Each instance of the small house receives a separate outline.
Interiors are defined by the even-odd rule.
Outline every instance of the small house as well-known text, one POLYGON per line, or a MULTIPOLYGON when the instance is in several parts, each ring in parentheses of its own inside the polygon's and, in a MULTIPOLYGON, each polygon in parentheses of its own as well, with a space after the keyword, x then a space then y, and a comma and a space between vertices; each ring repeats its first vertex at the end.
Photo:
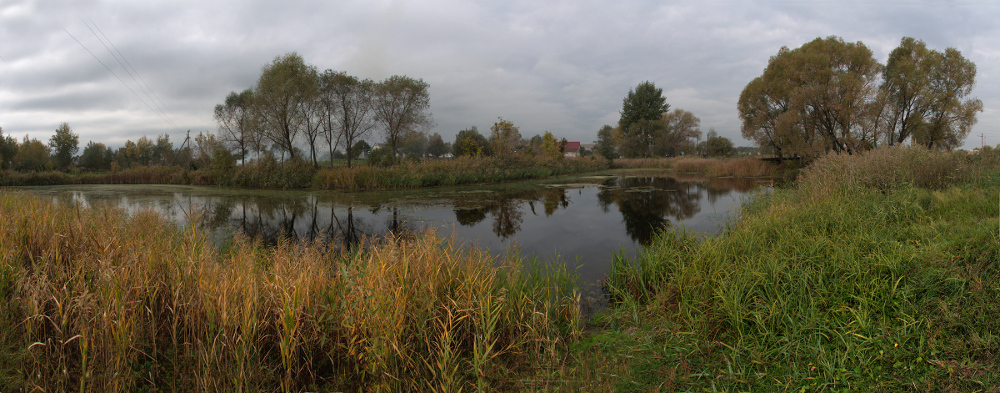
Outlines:
POLYGON ((564 157, 580 157, 580 152, 581 142, 567 142, 564 146, 563 151, 564 153, 564 157))

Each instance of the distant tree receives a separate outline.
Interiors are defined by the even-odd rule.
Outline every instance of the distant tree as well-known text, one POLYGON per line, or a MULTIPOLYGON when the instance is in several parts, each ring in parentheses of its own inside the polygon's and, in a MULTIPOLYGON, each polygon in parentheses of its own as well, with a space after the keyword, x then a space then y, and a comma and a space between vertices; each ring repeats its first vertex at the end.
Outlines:
POLYGON ((545 131, 543 134, 542 139, 541 148, 543 156, 554 159, 558 159, 563 157, 559 144, 557 140, 551 132, 545 131))
POLYGON ((682 109, 676 109, 663 115, 663 128, 656 133, 653 138, 653 149, 654 155, 658 156, 669 155, 673 156, 678 155, 682 152, 693 151, 694 144, 693 140, 700 138, 701 134, 700 127, 700 119, 689 112, 682 109))
POLYGON ((393 153, 390 157, 390 162, 395 162, 395 155, 398 151, 400 138, 410 132, 424 131, 432 125, 431 116, 429 112, 429 85, 421 79, 415 79, 404 76, 394 75, 376 85, 374 100, 375 118, 382 127, 387 145, 393 153))
POLYGON ((168 133, 157 137, 155 146, 153 148, 154 151, 153 156, 153 164, 170 165, 174 159, 174 151, 173 144, 170 142, 168 133))
POLYGON ((231 155, 227 157, 221 154, 229 151, 223 142, 216 138, 215 134, 199 132, 195 139, 195 143, 192 152, 192 162, 196 169, 207 169, 211 168, 222 169, 226 169, 227 164, 231 155))
POLYGON ((15 159, 15 168, 22 171, 42 171, 50 169, 52 166, 51 152, 49 146, 36 139, 29 139, 26 135, 18 149, 15 159))
POLYGON ((96 170, 105 171, 110 169, 111 163, 113 160, 113 152, 102 143, 97 143, 90 141, 84 149, 79 159, 79 164, 84 167, 90 170, 96 170))
POLYGON ((73 159, 79 148, 79 138, 77 134, 73 133, 68 123, 63 122, 55 131, 55 134, 50 138, 49 145, 53 151, 53 157, 55 165, 60 169, 65 170, 69 169, 73 163, 73 159))
POLYGON ((732 142, 727 138, 719 136, 717 132, 713 129, 710 129, 704 143, 704 154, 711 156, 716 156, 727 157, 733 155, 735 151, 732 142))
POLYGON ((622 136, 621 147, 627 156, 651 156, 653 152, 653 144, 654 136, 662 132, 665 125, 661 121, 663 115, 669 108, 661 88, 657 88, 652 82, 646 81, 638 85, 635 89, 631 89, 623 100, 623 105, 620 115, 619 126, 622 136))
POLYGON ((615 145, 612 135, 613 137, 614 128, 609 125, 605 125, 597 132, 597 145, 594 151, 610 161, 616 156, 615 151, 615 145))
MULTIPOLYGON (((364 141, 359 140, 375 128, 374 96, 375 92, 375 83, 369 79, 361 80, 344 72, 335 72, 327 69, 321 76, 321 101, 324 107, 324 135, 331 151, 335 150, 335 144, 342 140, 347 148, 364 141)), ((354 154, 348 154, 348 167, 352 167, 352 161, 361 152, 356 150, 354 154)))
POLYGON ((303 126, 302 131, 307 143, 308 152, 314 168, 319 168, 318 160, 317 145, 319 139, 323 133, 323 122, 326 117, 324 111, 325 107, 320 94, 320 78, 314 67, 303 77, 307 80, 304 84, 309 87, 302 93, 308 98, 303 104, 298 106, 300 116, 303 120, 303 126))
POLYGON ((962 56, 957 49, 949 48, 942 52, 928 49, 923 41, 904 36, 899 46, 891 52, 885 68, 881 90, 886 96, 888 128, 885 139, 888 144, 900 144, 910 137, 916 142, 929 148, 951 149, 960 146, 977 120, 976 113, 983 111, 982 102, 975 98, 968 98, 975 83, 976 65, 962 56))
POLYGON ((355 159, 357 159, 362 153, 369 152, 372 150, 371 146, 367 142, 363 140, 359 140, 351 147, 349 152, 348 157, 355 159))
POLYGON ((543 151, 542 147, 543 137, 537 134, 531 138, 527 143, 527 150, 529 154, 534 155, 542 155, 543 151))
POLYGON ((448 153, 448 146, 444 141, 440 134, 435 132, 429 138, 427 148, 427 154, 435 158, 439 158, 443 156, 448 153))
POLYGON ((251 143, 252 137, 251 133, 255 130, 253 123, 255 119, 252 103, 253 89, 247 89, 241 92, 231 92, 227 95, 224 104, 215 105, 214 116, 218 126, 220 138, 224 143, 231 144, 238 153, 237 157, 242 160, 247 158, 251 143))
POLYGON ((134 145, 135 151, 134 153, 135 165, 148 166, 152 164, 155 154, 155 145, 147 136, 141 136, 134 145))
POLYGON ((4 137, 2 127, 0 127, 0 170, 7 170, 13 168, 18 149, 18 143, 16 139, 9 135, 4 137))
POLYGON ((654 83, 647 81, 639 84, 635 89, 631 89, 623 100, 623 105, 620 115, 619 125, 623 130, 627 130, 636 122, 643 120, 647 120, 651 121, 658 120, 668 111, 669 107, 663 94, 662 88, 657 88, 654 83))
POLYGON ((425 132, 420 132, 412 131, 407 133, 401 138, 400 145, 401 152, 407 156, 407 158, 419 158, 423 157, 426 151, 428 143, 428 138, 425 132))
POLYGON ((452 146, 453 155, 457 157, 462 156, 490 155, 489 145, 485 137, 477 131, 477 127, 473 126, 471 128, 459 131, 456 137, 455 143, 452 146))
POLYGON ((518 146, 521 139, 519 128, 510 121, 502 119, 502 117, 498 117, 498 121, 491 127, 491 135, 489 139, 491 150, 493 155, 502 159, 507 159, 513 156, 518 146))
POLYGON ((310 105, 316 92, 315 76, 316 72, 314 67, 306 64, 299 54, 292 52, 274 59, 271 64, 264 66, 253 94, 253 101, 262 121, 267 137, 282 154, 287 152, 290 159, 295 157, 295 142, 306 126, 306 122, 302 115, 302 107, 310 105))

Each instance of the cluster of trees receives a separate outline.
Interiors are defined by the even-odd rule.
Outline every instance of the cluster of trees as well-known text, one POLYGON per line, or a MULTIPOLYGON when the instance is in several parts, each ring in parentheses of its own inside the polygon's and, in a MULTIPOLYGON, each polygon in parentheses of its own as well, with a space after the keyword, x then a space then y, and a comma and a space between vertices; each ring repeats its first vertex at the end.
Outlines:
MULTIPOLYGON (((620 119, 616 127, 605 125, 599 130, 596 151, 606 157, 611 158, 620 154, 626 157, 653 157, 672 156, 699 151, 699 141, 701 137, 700 119, 690 112, 680 109, 671 111, 661 88, 656 87, 654 83, 646 81, 631 89, 623 100, 623 105, 620 119)), ((713 145, 729 140, 713 133, 713 145)), ((731 150, 713 149, 713 153, 725 151, 729 155, 731 150)), ((706 145, 700 146, 707 149, 706 145)))
POLYGON ((218 124, 220 141, 230 147, 237 159, 244 160, 255 154, 258 158, 262 152, 273 151, 285 158, 307 158, 318 168, 318 150, 326 149, 331 157, 342 147, 347 151, 348 167, 360 152, 352 151, 366 136, 378 130, 384 137, 385 144, 391 153, 386 156, 393 163, 404 145, 421 153, 433 146, 437 149, 436 141, 440 136, 427 137, 425 131, 433 124, 429 108, 429 85, 422 80, 396 75, 380 82, 364 79, 331 70, 320 72, 313 66, 305 63, 301 56, 294 52, 276 58, 263 68, 256 85, 241 92, 231 92, 223 102, 215 107, 215 118, 218 124))
POLYGON ((738 105, 743 137, 754 141, 763 149, 773 150, 778 156, 793 154, 811 155, 826 151, 851 153, 881 145, 901 144, 909 140, 913 143, 936 149, 952 149, 960 146, 977 120, 976 113, 982 111, 982 101, 969 97, 975 82, 976 66, 953 47, 942 52, 928 49, 923 41, 907 37, 891 52, 885 65, 880 64, 862 42, 848 43, 837 37, 818 38, 795 49, 782 48, 772 57, 762 75, 751 81, 743 90, 738 105))
POLYGON ((451 148, 453 156, 493 156, 505 159, 518 155, 545 157, 556 159, 564 157, 565 148, 568 143, 565 137, 559 140, 550 132, 546 131, 541 135, 536 134, 531 139, 522 138, 519 127, 501 117, 491 126, 489 138, 481 134, 475 126, 459 131, 451 148))
POLYGON ((47 145, 35 138, 30 139, 26 136, 20 143, 12 135, 4 136, 2 128, 0 128, 0 170, 40 171, 54 169, 68 169, 73 165, 75 156, 78 150, 78 135, 73 133, 68 123, 62 123, 57 129, 47 145))

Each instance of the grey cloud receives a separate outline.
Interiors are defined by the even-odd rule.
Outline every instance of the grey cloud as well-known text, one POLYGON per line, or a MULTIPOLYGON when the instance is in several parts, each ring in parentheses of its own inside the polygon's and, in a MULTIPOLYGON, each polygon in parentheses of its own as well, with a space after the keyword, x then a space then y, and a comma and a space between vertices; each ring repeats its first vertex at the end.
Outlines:
POLYGON ((231 91, 252 87, 262 66, 285 52, 296 51, 320 70, 328 68, 378 80, 397 73, 423 79, 431 85, 431 107, 439 134, 450 140, 458 130, 474 125, 485 131, 500 116, 515 122, 526 136, 548 130, 572 140, 591 141, 601 125, 615 123, 624 93, 646 79, 665 89, 669 104, 700 116, 703 129, 714 128, 740 145, 750 143, 741 139, 735 101, 744 85, 759 74, 781 46, 796 47, 814 38, 836 35, 850 41, 864 41, 882 61, 903 36, 919 37, 938 50, 954 45, 979 65, 979 84, 973 94, 983 99, 986 109, 973 133, 985 132, 998 144, 998 112, 989 108, 1000 103, 996 80, 998 6, 988 2, 891 1, 887 2, 689 1, 672 2, 640 1, 415 1, 272 2, 268 1, 165 1, 143 2, 106 0, 33 2, 12 0, 0 5, 0 80, 0 127, 16 135, 27 133, 46 139, 59 122, 68 121, 84 140, 101 140, 110 143, 167 133, 179 144, 185 131, 214 131, 211 109, 231 91), (134 88, 134 84, 86 26, 93 22, 109 37, 168 108, 170 122, 148 109, 62 30, 69 31, 134 88))

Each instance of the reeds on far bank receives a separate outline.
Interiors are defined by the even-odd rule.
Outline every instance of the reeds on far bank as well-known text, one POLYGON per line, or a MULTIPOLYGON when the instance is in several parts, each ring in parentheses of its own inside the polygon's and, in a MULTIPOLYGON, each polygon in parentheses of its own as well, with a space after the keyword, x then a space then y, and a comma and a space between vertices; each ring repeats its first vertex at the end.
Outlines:
POLYGON ((493 157, 472 157, 464 156, 451 159, 405 162, 389 167, 362 165, 346 168, 342 167, 323 169, 315 174, 312 187, 324 189, 362 190, 379 189, 408 188, 502 182, 540 178, 564 174, 597 171, 607 168, 607 161, 590 157, 554 159, 530 156, 515 156, 504 159, 493 157))
POLYGON ((786 169, 784 165, 772 164, 753 157, 723 158, 706 158, 694 156, 687 156, 683 157, 616 159, 613 164, 614 167, 624 169, 659 168, 672 170, 679 173, 695 173, 710 177, 739 177, 743 178, 758 177, 780 177, 784 175, 786 169))
POLYGON ((578 282, 567 271, 526 272, 516 255, 497 264, 488 252, 428 233, 413 240, 390 240, 362 250, 339 251, 323 245, 285 242, 270 248, 238 236, 225 244, 212 243, 197 227, 179 229, 154 213, 129 214, 116 208, 83 208, 66 203, 54 204, 25 193, 0 192, 0 385, 31 391, 300 391, 310 389, 412 391, 416 390, 493 389, 506 385, 509 371, 527 367, 579 333, 578 282))

